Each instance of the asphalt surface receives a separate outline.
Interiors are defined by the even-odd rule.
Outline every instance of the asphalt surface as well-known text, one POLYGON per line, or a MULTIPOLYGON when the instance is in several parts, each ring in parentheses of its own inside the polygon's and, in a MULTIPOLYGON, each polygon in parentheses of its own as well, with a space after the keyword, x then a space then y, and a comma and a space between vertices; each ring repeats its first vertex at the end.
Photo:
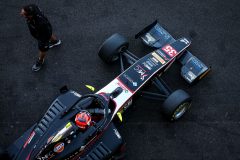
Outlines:
POLYGON ((134 34, 156 19, 175 37, 179 38, 183 36, 188 37, 193 41, 189 49, 193 53, 204 62, 213 68, 208 76, 195 86, 189 86, 180 76, 180 66, 175 64, 163 78, 174 89, 183 88, 194 98, 191 110, 181 119, 174 123, 168 122, 160 113, 161 104, 143 99, 138 100, 119 130, 127 143, 127 159, 160 160, 235 160, 240 159, 240 100, 240 71, 240 56, 239 52, 240 32, 240 0, 218 0, 206 1, 186 0, 182 1, 176 0, 167 1, 133 0, 124 1, 108 0, 95 0, 87 1, 83 0, 31 1, 1 0, 0 5, 0 105, 0 147, 7 147, 29 127, 35 122, 40 119, 51 103, 59 94, 58 89, 65 84, 82 94, 91 93, 84 85, 89 84, 100 89, 118 75, 120 70, 118 65, 108 66, 101 61, 97 54, 100 45, 110 35, 117 32, 127 37, 130 43, 129 49, 140 57, 152 50, 143 45, 139 40, 134 40, 134 34), (52 23, 55 33, 63 42, 62 46, 50 50, 47 54, 47 59, 44 68, 37 73, 32 73, 31 68, 37 57, 37 43, 30 35, 24 20, 19 14, 21 6, 34 2, 39 5, 52 23))

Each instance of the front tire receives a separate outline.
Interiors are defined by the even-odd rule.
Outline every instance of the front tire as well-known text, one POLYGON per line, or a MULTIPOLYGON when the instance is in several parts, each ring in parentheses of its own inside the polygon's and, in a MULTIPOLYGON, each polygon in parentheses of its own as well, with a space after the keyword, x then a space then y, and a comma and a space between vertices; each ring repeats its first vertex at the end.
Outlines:
POLYGON ((165 100, 162 106, 163 112, 166 117, 170 120, 173 121, 177 120, 182 117, 189 108, 190 108, 192 100, 189 94, 182 90, 176 90, 165 100))
POLYGON ((119 58, 119 54, 123 51, 127 49, 129 45, 129 43, 126 38, 121 35, 117 33, 114 34, 106 40, 105 41, 101 46, 98 53, 99 57, 105 62, 109 64, 115 61, 119 58))
POLYGON ((0 159, 7 160, 11 160, 11 158, 8 154, 6 150, 4 150, 1 146, 0 149, 0 159))

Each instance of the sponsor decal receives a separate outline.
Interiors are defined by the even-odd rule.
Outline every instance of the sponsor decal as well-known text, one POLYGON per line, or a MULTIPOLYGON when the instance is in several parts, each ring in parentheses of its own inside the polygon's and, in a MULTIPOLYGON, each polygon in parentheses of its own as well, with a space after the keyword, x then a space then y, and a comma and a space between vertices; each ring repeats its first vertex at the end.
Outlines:
POLYGON ((148 43, 152 43, 156 41, 156 39, 149 33, 148 33, 145 35, 146 39, 147 44, 148 43))
POLYGON ((159 62, 155 57, 151 57, 152 61, 156 63, 155 64, 159 62))
POLYGON ((152 59, 149 59, 145 62, 151 67, 155 67, 156 65, 150 60, 152 59))
POLYGON ((48 160, 54 157, 55 155, 56 154, 52 151, 51 151, 42 157, 37 157, 37 160, 48 160))
POLYGON ((181 39, 180 41, 186 44, 187 46, 190 42, 185 38, 181 39))
POLYGON ((135 83, 127 74, 123 74, 124 77, 130 82, 131 82, 134 87, 136 87, 138 85, 136 81, 135 83))
POLYGON ((78 93, 74 91, 71 91, 71 94, 72 92, 75 96, 80 97, 82 96, 78 93))
POLYGON ((137 83, 137 82, 134 82, 132 83, 135 88, 138 84, 137 83))
POLYGON ((191 58, 192 63, 194 63, 194 65, 198 67, 200 69, 204 68, 203 67, 200 61, 194 57, 191 58))
POLYGON ((121 139, 121 135, 120 134, 117 130, 118 129, 114 129, 114 131, 115 135, 119 138, 117 139, 121 139))
POLYGON ((161 50, 157 50, 157 53, 166 61, 170 60, 169 59, 161 50))
POLYGON ((149 58, 149 62, 154 66, 158 66, 159 65, 159 61, 154 57, 150 57, 152 58, 149 58))
POLYGON ((157 25, 153 27, 162 35, 160 36, 164 36, 164 39, 169 39, 170 37, 169 33, 168 33, 161 27, 157 25))
POLYGON ((64 143, 62 142, 58 143, 54 146, 54 152, 59 153, 63 151, 64 149, 64 143))
POLYGON ((153 69, 149 66, 150 65, 145 62, 142 63, 144 66, 145 67, 149 70, 151 70, 153 69))
POLYGON ((64 135, 60 134, 57 134, 52 140, 51 142, 53 142, 51 143, 59 141, 62 137, 64 135))
POLYGON ((72 127, 72 126, 71 122, 68 122, 65 126, 65 127, 60 130, 54 137, 55 138, 52 138, 51 142, 53 143, 54 142, 58 142, 64 135, 65 134, 70 131, 70 130, 72 127))
POLYGON ((190 71, 187 73, 188 77, 187 77, 190 81, 194 81, 192 80, 196 79, 196 75, 192 72, 190 71))
POLYGON ((140 74, 140 78, 143 82, 145 78, 145 77, 149 75, 145 73, 147 72, 139 65, 138 65, 134 67, 134 69, 136 72, 140 74))
POLYGON ((164 58, 162 58, 155 52, 152 53, 152 54, 161 64, 165 64, 166 62, 162 59, 164 58))
POLYGON ((48 143, 52 140, 54 136, 52 136, 48 138, 47 143, 48 143))
POLYGON ((169 45, 167 45, 163 47, 162 50, 166 52, 170 57, 173 57, 177 55, 177 51, 172 47, 169 45))
POLYGON ((23 147, 24 148, 30 143, 35 135, 35 134, 34 130, 30 135, 26 142, 25 143, 23 147))

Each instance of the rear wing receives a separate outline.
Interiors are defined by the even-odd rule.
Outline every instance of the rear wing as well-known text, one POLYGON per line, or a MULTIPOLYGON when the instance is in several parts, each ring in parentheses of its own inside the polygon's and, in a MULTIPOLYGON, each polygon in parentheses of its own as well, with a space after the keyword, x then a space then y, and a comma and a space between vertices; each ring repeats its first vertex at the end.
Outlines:
MULTIPOLYGON (((208 67, 200 60, 190 52, 186 50, 185 52, 178 57, 178 61, 182 64, 181 72, 181 76, 190 84, 192 84, 198 81, 207 75, 207 74, 211 69, 211 67, 208 67)), ((176 41, 158 22, 157 20, 156 20, 138 33, 135 36, 136 39, 139 38, 148 46, 155 48, 160 48, 167 44, 172 43, 176 41)))
POLYGON ((173 41, 177 41, 162 27, 161 27, 157 20, 151 24, 146 27, 141 31, 135 35, 135 38, 141 38, 143 42, 147 45, 151 47, 158 48, 160 48, 166 44, 169 44, 175 42, 173 41))

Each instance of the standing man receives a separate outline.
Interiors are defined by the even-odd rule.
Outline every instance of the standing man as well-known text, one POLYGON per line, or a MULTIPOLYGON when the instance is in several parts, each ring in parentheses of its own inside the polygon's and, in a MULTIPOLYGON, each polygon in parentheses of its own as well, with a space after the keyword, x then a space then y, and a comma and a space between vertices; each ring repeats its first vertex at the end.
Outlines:
POLYGON ((58 40, 55 35, 52 34, 52 27, 49 21, 48 20, 41 11, 38 6, 34 4, 24 6, 21 10, 21 15, 26 18, 26 21, 31 34, 38 42, 39 53, 39 57, 36 63, 32 66, 32 70, 36 72, 40 70, 42 67, 43 66, 45 57, 48 50, 48 49, 61 44, 61 40, 58 40))

